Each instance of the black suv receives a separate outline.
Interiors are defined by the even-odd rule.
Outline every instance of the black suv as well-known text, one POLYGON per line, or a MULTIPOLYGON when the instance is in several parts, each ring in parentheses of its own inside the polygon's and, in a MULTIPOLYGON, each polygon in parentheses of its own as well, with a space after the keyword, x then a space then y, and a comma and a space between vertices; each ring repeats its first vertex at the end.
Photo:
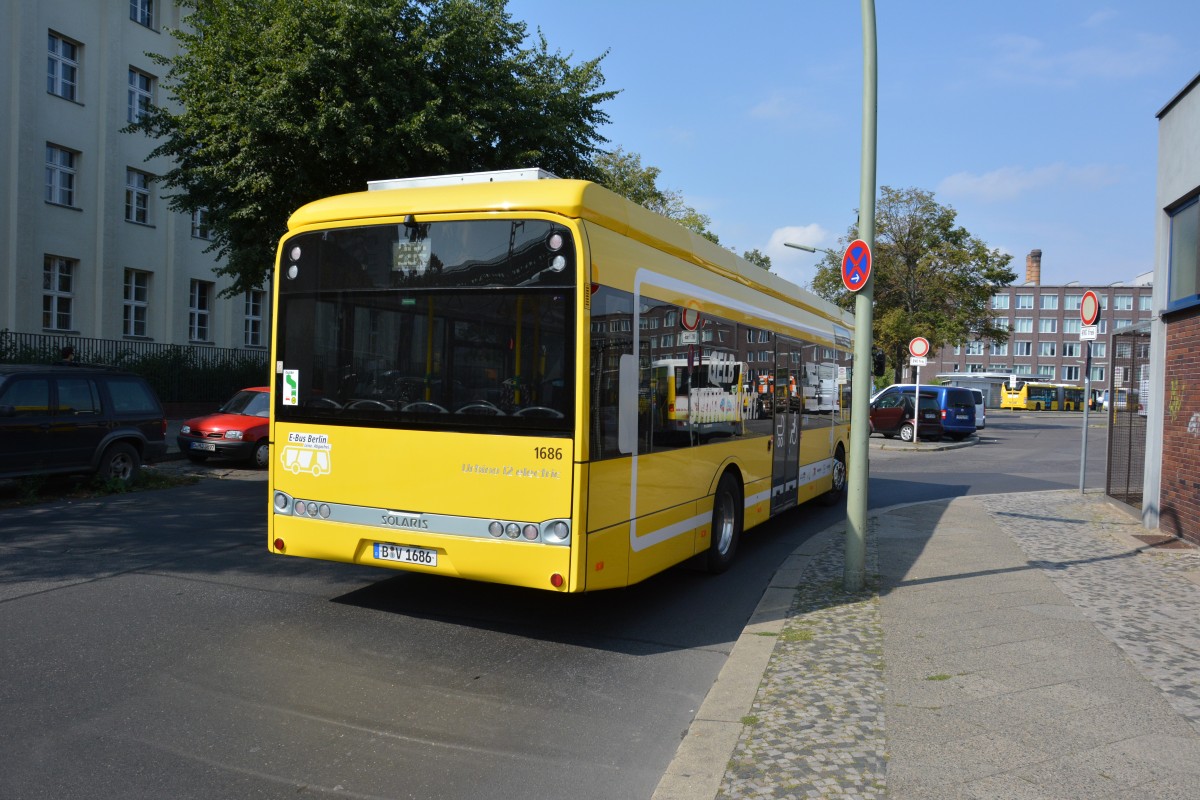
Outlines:
POLYGON ((152 388, 140 376, 100 367, 65 365, 0 365, 0 478, 61 473, 94 473, 101 479, 132 483, 143 464, 162 458, 166 451, 166 421, 161 404, 152 388))

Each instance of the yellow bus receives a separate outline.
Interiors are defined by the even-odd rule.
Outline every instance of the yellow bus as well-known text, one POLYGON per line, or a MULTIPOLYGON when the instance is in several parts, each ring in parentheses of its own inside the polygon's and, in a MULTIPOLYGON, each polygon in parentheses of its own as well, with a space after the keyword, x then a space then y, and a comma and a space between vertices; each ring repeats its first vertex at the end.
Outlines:
POLYGON ((1083 387, 1070 385, 1017 380, 1014 384, 1011 379, 1002 385, 1001 409, 1047 411, 1065 410, 1070 411, 1082 411, 1085 403, 1085 393, 1083 387))
POLYGON ((566 592, 626 587, 695 556, 716 573, 730 566, 743 531, 812 498, 841 501, 845 491, 850 409, 811 414, 788 396, 807 363, 850 366, 852 316, 664 218, 590 182, 556 179, 534 170, 374 182, 367 191, 319 200, 295 211, 278 249, 274 281, 271 497, 267 542, 270 552, 566 592), (768 375, 777 397, 763 418, 720 419, 721 403, 768 375), (670 391, 666 375, 673 380, 675 411, 667 416, 670 391))

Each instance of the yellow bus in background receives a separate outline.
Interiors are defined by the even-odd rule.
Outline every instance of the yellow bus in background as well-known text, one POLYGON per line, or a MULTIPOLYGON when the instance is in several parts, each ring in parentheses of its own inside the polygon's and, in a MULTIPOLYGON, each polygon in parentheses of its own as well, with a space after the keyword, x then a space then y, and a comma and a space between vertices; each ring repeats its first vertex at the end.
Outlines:
POLYGON ((1011 379, 1004 383, 1002 387, 1001 409, 1047 411, 1065 410, 1070 411, 1082 411, 1085 403, 1085 391, 1083 387, 1070 385, 1017 380, 1014 384, 1011 379))
POLYGON ((850 366, 852 316, 672 222, 590 182, 556 179, 534 169, 372 183, 368 191, 316 201, 294 212, 278 250, 274 289, 271 503, 267 544, 270 552, 566 592, 625 587, 696 556, 717 573, 731 564, 743 531, 814 497, 836 502, 844 498, 849 429, 848 405, 811 412, 792 395, 807 365, 850 366), (745 386, 769 385, 776 396, 763 413, 745 414, 745 386))

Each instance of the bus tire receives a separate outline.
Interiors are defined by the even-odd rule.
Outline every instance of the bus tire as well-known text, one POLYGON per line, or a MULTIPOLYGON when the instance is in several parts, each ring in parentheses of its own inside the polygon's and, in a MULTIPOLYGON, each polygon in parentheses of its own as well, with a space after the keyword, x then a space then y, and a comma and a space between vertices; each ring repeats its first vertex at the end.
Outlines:
POLYGON ((820 503, 825 506, 833 506, 841 504, 845 500, 848 482, 848 477, 845 452, 844 448, 839 444, 833 459, 832 470, 833 483, 831 489, 819 497, 820 503))
POLYGON ((739 481, 733 472, 727 471, 721 476, 714 496, 709 548, 707 556, 707 569, 710 573, 717 574, 724 572, 733 562, 739 541, 743 523, 742 489, 739 481))

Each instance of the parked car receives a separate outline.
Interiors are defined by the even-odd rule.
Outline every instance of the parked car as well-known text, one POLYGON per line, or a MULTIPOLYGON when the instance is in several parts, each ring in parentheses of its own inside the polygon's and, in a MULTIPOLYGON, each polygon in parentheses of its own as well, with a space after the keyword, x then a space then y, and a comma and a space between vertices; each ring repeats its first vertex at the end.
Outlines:
MULTIPOLYGON (((976 432, 976 420, 975 399, 967 388, 939 385, 931 385, 921 384, 921 393, 932 392, 937 397, 944 434, 958 442, 976 432)), ((894 393, 906 393, 910 395, 916 390, 914 384, 893 384, 876 394, 873 401, 894 393)))
POLYGON ((135 480, 143 464, 162 458, 166 450, 166 419, 156 393, 142 377, 113 369, 64 363, 57 365, 0 365, 0 478, 52 474, 94 473, 99 479, 129 484, 135 480))
POLYGON ((871 403, 870 412, 871 433, 880 433, 886 438, 895 438, 898 434, 903 441, 908 442, 914 441, 914 434, 920 439, 940 440, 943 435, 940 410, 935 393, 922 390, 920 398, 920 414, 916 430, 913 425, 913 413, 914 405, 912 393, 905 394, 897 392, 883 394, 871 403))
POLYGON ((968 389, 974 397, 976 413, 975 417, 977 431, 986 428, 986 404, 982 390, 976 389, 968 389))
POLYGON ((269 429, 270 395, 268 387, 253 387, 241 390, 212 414, 187 420, 181 427, 177 439, 179 450, 191 461, 201 463, 212 457, 221 457, 250 462, 260 468, 269 464, 269 429))

